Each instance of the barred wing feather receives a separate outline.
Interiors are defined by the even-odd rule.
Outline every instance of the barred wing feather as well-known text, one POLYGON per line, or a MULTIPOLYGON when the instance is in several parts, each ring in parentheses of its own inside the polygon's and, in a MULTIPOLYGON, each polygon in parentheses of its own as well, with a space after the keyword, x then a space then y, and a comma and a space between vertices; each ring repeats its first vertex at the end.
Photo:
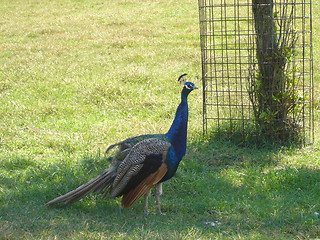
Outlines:
POLYGON ((126 157, 120 164, 117 170, 117 174, 113 182, 110 194, 111 198, 126 194, 137 186, 150 175, 158 171, 159 168, 163 165, 168 151, 171 145, 169 142, 165 141, 155 138, 150 138, 139 142, 133 146, 131 150, 126 157))

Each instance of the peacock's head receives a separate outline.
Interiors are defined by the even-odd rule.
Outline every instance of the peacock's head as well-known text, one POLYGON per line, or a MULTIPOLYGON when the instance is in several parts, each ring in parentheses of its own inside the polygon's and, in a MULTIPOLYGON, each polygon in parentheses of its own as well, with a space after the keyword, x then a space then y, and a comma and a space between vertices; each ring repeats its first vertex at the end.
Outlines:
POLYGON ((197 87, 196 87, 194 83, 190 82, 185 82, 184 84, 184 88, 190 91, 197 89, 199 88, 197 87))
POLYGON ((183 90, 181 91, 189 93, 193 90, 198 89, 198 87, 196 87, 194 83, 186 81, 185 76, 188 74, 185 74, 181 75, 178 79, 179 82, 184 84, 183 90))

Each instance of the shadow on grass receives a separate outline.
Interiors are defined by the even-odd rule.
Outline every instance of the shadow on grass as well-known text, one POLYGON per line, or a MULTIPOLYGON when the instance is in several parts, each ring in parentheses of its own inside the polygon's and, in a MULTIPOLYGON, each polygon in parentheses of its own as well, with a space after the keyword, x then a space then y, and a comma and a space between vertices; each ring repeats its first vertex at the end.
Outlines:
POLYGON ((121 209, 119 199, 101 199, 99 195, 93 194, 79 202, 67 207, 57 206, 47 207, 44 203, 75 188, 101 173, 108 165, 105 159, 98 154, 94 156, 85 156, 76 162, 64 161, 57 163, 39 162, 35 160, 19 158, 4 165, 4 173, 1 177, 2 188, 0 230, 0 239, 48 238, 67 239, 103 239, 107 238, 140 239, 193 239, 198 237, 209 238, 223 237, 264 238, 276 236, 280 239, 290 239, 298 234, 302 237, 317 237, 320 233, 318 229, 319 221, 312 213, 320 211, 319 198, 320 171, 316 169, 309 169, 302 167, 276 167, 283 148, 261 147, 245 147, 237 141, 214 138, 196 141, 190 144, 188 154, 181 164, 177 176, 164 184, 164 194, 162 198, 162 204, 165 216, 155 214, 154 198, 151 198, 150 205, 151 214, 147 216, 142 213, 142 200, 129 209, 121 209))
MULTIPOLYGON (((204 173, 203 181, 197 184, 197 191, 203 187, 202 196, 209 196, 213 210, 209 211, 217 223, 221 223, 218 227, 220 231, 232 232, 233 231, 242 233, 256 231, 260 234, 264 233, 277 235, 283 234, 285 238, 299 235, 309 237, 319 237, 320 232, 317 228, 319 220, 316 214, 320 209, 320 205, 317 200, 320 196, 320 171, 318 167, 314 169, 302 166, 288 165, 281 163, 283 159, 292 155, 299 156, 300 145, 292 144, 281 145, 256 136, 246 139, 236 134, 232 136, 214 135, 201 142, 195 141, 189 145, 192 150, 188 156, 191 164, 184 163, 184 168, 190 171, 198 168, 197 174, 204 173)), ((201 199, 200 195, 195 199, 201 199)))

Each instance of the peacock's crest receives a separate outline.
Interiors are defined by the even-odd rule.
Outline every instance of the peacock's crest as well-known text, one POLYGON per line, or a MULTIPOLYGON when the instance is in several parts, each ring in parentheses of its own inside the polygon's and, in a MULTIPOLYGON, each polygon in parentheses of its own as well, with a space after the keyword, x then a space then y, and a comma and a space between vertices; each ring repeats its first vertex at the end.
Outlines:
POLYGON ((178 82, 181 82, 179 83, 184 84, 184 88, 190 91, 187 92, 194 90, 194 89, 198 89, 195 85, 194 83, 187 81, 187 77, 186 79, 187 74, 183 74, 178 78, 178 82))
POLYGON ((181 74, 183 75, 179 76, 178 81, 179 82, 182 84, 184 84, 188 81, 187 80, 186 78, 187 74, 181 74))

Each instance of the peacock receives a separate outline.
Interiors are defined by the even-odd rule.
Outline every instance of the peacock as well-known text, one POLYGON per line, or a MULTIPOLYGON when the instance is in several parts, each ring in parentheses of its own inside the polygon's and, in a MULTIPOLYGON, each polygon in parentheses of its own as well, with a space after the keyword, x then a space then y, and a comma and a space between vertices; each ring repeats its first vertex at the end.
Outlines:
POLYGON ((95 178, 71 191, 46 203, 48 205, 64 202, 66 205, 71 204, 83 198, 88 194, 92 192, 101 192, 104 197, 116 198, 122 196, 121 204, 126 208, 129 208, 144 195, 144 212, 148 215, 148 199, 151 190, 155 185, 156 205, 156 211, 161 214, 160 197, 162 194, 162 183, 167 180, 173 177, 176 172, 180 162, 186 153, 186 148, 188 116, 188 104, 187 99, 190 92, 197 88, 194 83, 185 81, 186 74, 182 74, 177 80, 184 84, 181 93, 181 101, 176 111, 175 117, 171 126, 166 134, 155 134, 139 135, 111 145, 107 148, 106 153, 114 152, 108 160, 112 161, 111 167, 95 178))

